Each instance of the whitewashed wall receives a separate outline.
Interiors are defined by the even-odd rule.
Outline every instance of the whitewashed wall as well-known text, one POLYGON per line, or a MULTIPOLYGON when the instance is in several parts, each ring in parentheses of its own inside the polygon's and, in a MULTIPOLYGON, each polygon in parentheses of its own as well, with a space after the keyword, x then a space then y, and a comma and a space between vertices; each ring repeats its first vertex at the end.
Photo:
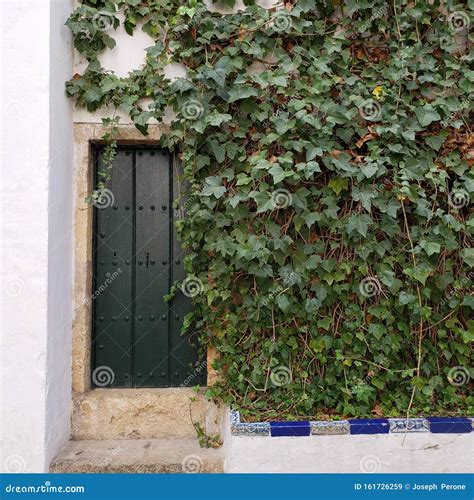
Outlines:
POLYGON ((64 92, 64 80, 70 76, 72 69, 72 52, 69 34, 64 22, 72 8, 70 0, 0 0, 2 66, 1 139, 1 279, 2 283, 1 390, 1 470, 7 472, 41 472, 47 470, 50 460, 69 436, 71 388, 70 375, 72 244, 71 235, 72 209, 72 110, 64 92))
POLYGON ((293 437, 246 437, 232 436, 227 448, 226 472, 237 473, 472 473, 474 466, 473 452, 474 434, 443 434, 421 433, 391 434, 357 436, 352 435, 293 437))
POLYGON ((73 253, 72 245, 73 237, 73 131, 72 116, 73 104, 65 94, 65 81, 71 77, 73 58, 72 40, 69 30, 64 24, 71 11, 73 0, 50 0, 50 41, 49 110, 50 114, 49 131, 48 242, 48 317, 46 403, 45 462, 46 468, 70 436, 71 390, 72 299, 73 253))

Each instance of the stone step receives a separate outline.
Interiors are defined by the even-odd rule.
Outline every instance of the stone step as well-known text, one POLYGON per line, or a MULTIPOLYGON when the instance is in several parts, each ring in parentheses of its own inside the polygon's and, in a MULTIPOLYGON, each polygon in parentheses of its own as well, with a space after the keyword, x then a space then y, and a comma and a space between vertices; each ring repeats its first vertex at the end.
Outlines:
POLYGON ((190 416, 190 409, 194 421, 201 424, 209 434, 223 433, 220 427, 222 412, 211 402, 206 400, 203 395, 198 395, 190 388, 144 389, 105 389, 95 389, 80 395, 75 394, 72 421, 72 440, 140 439, 183 438, 194 438, 196 434, 190 416))
POLYGON ((50 467, 50 472, 57 473, 222 473, 224 468, 224 453, 222 448, 216 449, 201 448, 196 438, 164 438, 160 439, 129 439, 107 440, 90 440, 70 441, 53 461, 50 467))

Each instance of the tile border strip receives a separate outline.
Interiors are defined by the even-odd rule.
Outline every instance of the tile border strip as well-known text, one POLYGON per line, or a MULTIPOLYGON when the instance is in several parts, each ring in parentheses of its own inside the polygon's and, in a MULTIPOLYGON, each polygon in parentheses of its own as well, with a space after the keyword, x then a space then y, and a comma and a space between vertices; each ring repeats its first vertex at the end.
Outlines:
POLYGON ((286 421, 241 423, 239 410, 230 410, 231 435, 236 436, 247 436, 296 437, 322 435, 356 435, 402 433, 447 433, 466 434, 474 432, 474 418, 460 417, 450 417, 394 418, 364 419, 352 419, 337 421, 286 421))

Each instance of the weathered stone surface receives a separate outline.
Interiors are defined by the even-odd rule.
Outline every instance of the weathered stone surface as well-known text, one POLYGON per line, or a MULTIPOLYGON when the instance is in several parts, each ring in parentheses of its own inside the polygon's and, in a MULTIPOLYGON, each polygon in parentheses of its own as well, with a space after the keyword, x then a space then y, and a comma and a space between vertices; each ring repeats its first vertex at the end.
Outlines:
MULTIPOLYGON (((92 303, 90 299, 92 291, 92 244, 93 212, 92 207, 85 202, 86 197, 93 191, 93 159, 91 143, 103 143, 102 137, 107 130, 102 124, 88 123, 75 123, 74 128, 74 260, 75 265, 73 291, 74 308, 73 315, 72 348, 72 378, 73 392, 79 394, 87 392, 90 388, 91 358, 91 315, 92 303)), ((149 129, 149 134, 146 138, 132 125, 120 126, 116 139, 119 144, 157 144, 162 133, 167 130, 165 126, 152 125, 149 129)))
POLYGON ((218 373, 212 366, 213 362, 219 357, 215 349, 209 346, 207 352, 207 382, 208 386, 212 386, 219 381, 219 377, 218 373))
POLYGON ((49 472, 60 473, 218 473, 223 472, 224 456, 222 449, 201 449, 196 439, 175 439, 133 440, 108 440, 98 441, 92 440, 70 441, 51 464, 49 472))
POLYGON ((74 397, 74 403, 72 423, 72 438, 76 440, 129 439, 146 439, 173 437, 195 437, 196 435, 190 416, 190 404, 193 420, 205 426, 208 433, 217 433, 220 425, 222 411, 203 397, 197 395, 191 388, 167 388, 163 389, 96 389, 74 397), (191 398, 195 398, 195 402, 191 403, 191 398))

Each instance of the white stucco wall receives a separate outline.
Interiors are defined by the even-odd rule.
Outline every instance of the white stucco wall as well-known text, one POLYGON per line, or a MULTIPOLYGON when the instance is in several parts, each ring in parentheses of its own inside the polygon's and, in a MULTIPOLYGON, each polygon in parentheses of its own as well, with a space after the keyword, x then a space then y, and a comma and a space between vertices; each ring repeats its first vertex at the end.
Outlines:
POLYGON ((65 93, 65 81, 71 77, 73 54, 72 41, 69 30, 64 24, 71 11, 73 0, 52 0, 50 14, 50 61, 49 92, 50 96, 49 149, 48 236, 48 323, 47 354, 45 459, 47 466, 55 456, 60 447, 68 440, 70 432, 71 390, 72 296, 73 253, 72 249, 73 229, 73 126, 72 103, 65 93))
POLYGON ((226 472, 237 473, 472 473, 474 469, 474 433, 465 434, 399 433, 401 434, 367 435, 363 436, 349 435, 294 437, 248 437, 232 436, 227 449, 226 472))
POLYGON ((41 472, 47 470, 50 459, 69 437, 70 407, 70 387, 71 284, 72 268, 71 215, 72 117, 71 108, 64 95, 64 81, 72 72, 72 53, 68 30, 63 24, 71 6, 70 0, 0 0, 2 66, 1 131, 1 276, 2 280, 1 343, 1 470, 7 472, 41 472))

